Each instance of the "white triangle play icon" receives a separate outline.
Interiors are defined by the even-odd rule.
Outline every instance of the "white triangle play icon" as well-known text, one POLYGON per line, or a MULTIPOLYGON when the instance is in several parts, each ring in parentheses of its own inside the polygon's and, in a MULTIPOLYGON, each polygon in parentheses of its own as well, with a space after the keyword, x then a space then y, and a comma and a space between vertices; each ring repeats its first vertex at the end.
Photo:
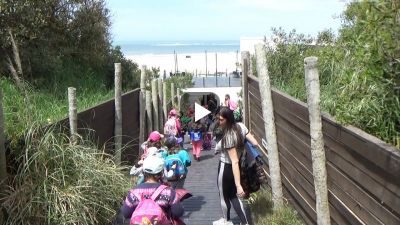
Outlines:
POLYGON ((195 122, 196 122, 206 116, 211 113, 210 111, 196 103, 195 104, 195 122))

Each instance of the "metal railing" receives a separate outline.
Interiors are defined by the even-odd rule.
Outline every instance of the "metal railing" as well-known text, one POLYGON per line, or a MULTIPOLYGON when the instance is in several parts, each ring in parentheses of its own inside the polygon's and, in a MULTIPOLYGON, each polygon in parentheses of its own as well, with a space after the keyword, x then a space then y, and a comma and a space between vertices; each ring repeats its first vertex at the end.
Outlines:
POLYGON ((194 86, 192 87, 196 88, 200 88, 203 87, 205 88, 214 87, 241 87, 242 85, 240 76, 239 78, 233 77, 217 77, 213 76, 215 77, 195 77, 193 78, 194 86))

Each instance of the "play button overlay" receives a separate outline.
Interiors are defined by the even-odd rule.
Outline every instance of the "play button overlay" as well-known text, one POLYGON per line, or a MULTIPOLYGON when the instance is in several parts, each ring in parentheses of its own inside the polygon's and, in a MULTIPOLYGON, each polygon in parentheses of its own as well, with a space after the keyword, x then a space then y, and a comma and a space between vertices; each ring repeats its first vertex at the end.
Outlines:
POLYGON ((208 110, 197 103, 195 103, 195 122, 196 122, 206 116, 212 112, 208 110))

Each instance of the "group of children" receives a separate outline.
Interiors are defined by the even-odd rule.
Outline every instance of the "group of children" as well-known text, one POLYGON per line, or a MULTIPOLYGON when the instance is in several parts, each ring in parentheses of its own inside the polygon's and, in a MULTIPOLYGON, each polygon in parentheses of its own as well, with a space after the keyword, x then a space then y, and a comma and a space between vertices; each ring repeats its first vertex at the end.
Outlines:
POLYGON ((136 164, 130 169, 130 174, 138 177, 136 187, 130 189, 121 208, 121 212, 125 218, 129 218, 131 225, 141 224, 142 225, 185 225, 179 218, 183 215, 183 208, 180 202, 191 195, 182 188, 184 180, 188 171, 187 167, 191 166, 191 161, 189 155, 186 150, 182 149, 180 146, 182 139, 175 136, 168 136, 161 134, 157 131, 152 131, 145 142, 140 146, 143 153, 136 164))
MULTIPOLYGON (((178 218, 183 215, 183 209, 180 201, 190 196, 187 192, 182 189, 184 181, 188 172, 188 168, 191 164, 191 159, 188 153, 183 147, 183 137, 181 129, 181 124, 178 116, 176 110, 172 109, 168 115, 168 119, 164 126, 163 134, 157 131, 151 132, 145 142, 141 144, 140 151, 142 153, 137 162, 130 170, 130 175, 137 176, 136 187, 130 190, 125 200, 121 210, 125 218, 130 218, 131 225, 136 224, 184 224, 178 218), (163 212, 168 212, 168 215, 164 215, 163 212)), ((200 161, 200 154, 203 147, 204 135, 204 121, 197 121, 196 123, 193 119, 188 130, 193 147, 193 159, 200 161)))
POLYGON ((138 184, 144 183, 144 161, 149 157, 153 159, 155 157, 160 158, 164 161, 163 174, 163 182, 167 182, 174 188, 185 178, 188 171, 187 167, 191 166, 191 160, 187 151, 181 148, 180 145, 182 141, 182 138, 178 138, 174 136, 167 136, 166 138, 156 130, 150 133, 148 140, 141 145, 141 149, 143 153, 139 160, 132 168, 129 175, 138 176, 137 183, 138 184))
POLYGON ((142 153, 137 162, 130 170, 130 175, 137 176, 137 186, 130 190, 121 209, 121 211, 125 218, 130 218, 130 224, 156 225, 185 224, 179 219, 183 214, 183 208, 180 202, 191 195, 182 188, 188 171, 187 167, 191 166, 191 160, 189 155, 182 145, 183 140, 180 136, 180 123, 175 110, 171 110, 167 121, 164 127, 164 135, 157 131, 150 132, 148 140, 141 144, 140 150, 142 153))

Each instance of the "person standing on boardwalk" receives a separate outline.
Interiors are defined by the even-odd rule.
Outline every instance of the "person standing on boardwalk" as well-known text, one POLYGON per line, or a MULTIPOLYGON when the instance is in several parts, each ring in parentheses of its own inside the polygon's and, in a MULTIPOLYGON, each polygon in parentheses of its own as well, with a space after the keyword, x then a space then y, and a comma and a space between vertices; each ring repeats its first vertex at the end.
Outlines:
POLYGON ((240 180, 239 160, 239 156, 244 149, 244 140, 249 131, 243 124, 235 122, 233 111, 227 107, 222 107, 219 113, 218 119, 221 127, 223 130, 223 136, 221 142, 221 152, 218 170, 218 178, 217 182, 219 193, 221 200, 221 206, 223 213, 223 218, 213 222, 213 225, 232 224, 230 220, 230 211, 232 205, 240 219, 242 225, 249 224, 247 216, 242 201, 239 199, 244 197, 245 193, 241 185, 240 180))
POLYGON ((209 111, 210 110, 212 114, 215 114, 215 112, 217 108, 217 103, 214 97, 214 95, 211 95, 210 98, 207 103, 208 107, 209 111))
POLYGON ((219 115, 220 107, 218 107, 215 114, 213 123, 210 125, 209 129, 212 133, 215 145, 214 149, 214 153, 215 155, 219 153, 221 149, 221 142, 220 142, 223 136, 223 131, 221 127, 220 128, 219 119, 220 118, 219 115))
POLYGON ((225 106, 229 108, 230 110, 235 111, 237 108, 238 107, 236 102, 230 99, 230 95, 228 94, 226 94, 225 97, 224 105, 222 106, 225 106))
POLYGON ((197 121, 192 123, 192 127, 190 132, 190 136, 192 144, 192 148, 193 148, 192 152, 193 154, 193 158, 198 161, 200 161, 200 157, 202 144, 203 142, 203 135, 202 126, 200 122, 201 121, 197 121))

